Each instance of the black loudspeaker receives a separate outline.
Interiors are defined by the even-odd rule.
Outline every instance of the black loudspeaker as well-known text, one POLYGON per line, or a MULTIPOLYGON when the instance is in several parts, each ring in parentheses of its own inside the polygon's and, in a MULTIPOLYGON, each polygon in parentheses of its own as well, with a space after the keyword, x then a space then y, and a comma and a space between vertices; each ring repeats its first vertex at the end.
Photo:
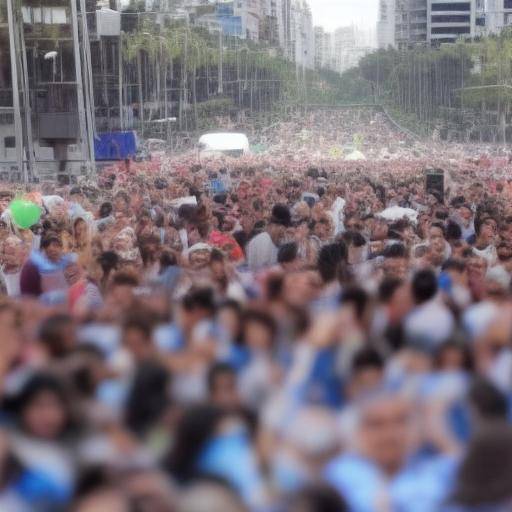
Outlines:
POLYGON ((426 193, 434 195, 436 198, 442 202, 444 202, 444 170, 440 169, 429 169, 425 171, 425 179, 426 193))

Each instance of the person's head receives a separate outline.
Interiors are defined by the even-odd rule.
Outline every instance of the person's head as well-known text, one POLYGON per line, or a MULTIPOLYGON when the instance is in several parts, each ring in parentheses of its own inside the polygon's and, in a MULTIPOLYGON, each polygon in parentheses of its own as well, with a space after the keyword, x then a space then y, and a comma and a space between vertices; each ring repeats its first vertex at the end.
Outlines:
POLYGON ((82 218, 78 218, 74 221, 73 226, 75 241, 77 244, 82 245, 89 241, 88 237, 89 233, 88 228, 86 221, 82 218))
POLYGON ((68 354, 75 344, 75 326, 72 318, 66 314, 55 314, 43 320, 39 329, 39 341, 41 345, 51 359, 56 359, 61 358, 68 354))
POLYGON ((369 348, 363 348, 354 354, 352 361, 350 373, 350 378, 348 386, 348 394, 352 400, 357 399, 370 392, 377 390, 382 383, 384 372, 384 361, 381 355, 375 349, 369 348))
POLYGON ((394 278, 385 278, 380 285, 378 293, 379 302, 385 306, 387 314, 388 320, 391 326, 398 325, 405 317, 412 307, 412 299, 409 285, 401 280, 394 278))
POLYGON ((497 231, 497 224, 494 218, 488 217, 483 219, 475 226, 476 230, 477 238, 478 243, 483 245, 493 243, 496 237, 497 231))
POLYGON ((144 360, 151 356, 154 348, 152 339, 153 331, 153 322, 145 315, 132 312, 127 314, 126 320, 124 322, 122 328, 123 343, 126 348, 132 355, 134 359, 139 361, 144 360))
POLYGON ((216 406, 228 409, 236 409, 240 404, 240 397, 237 385, 237 376, 234 368, 229 363, 216 363, 209 368, 207 379, 208 386, 209 402, 216 406))
POLYGON ((385 278, 392 278, 401 280, 406 278, 409 272, 409 261, 407 249, 400 243, 394 243, 386 247, 382 255, 384 259, 382 265, 383 272, 385 278))
POLYGON ((210 258, 212 249, 211 246, 205 243, 197 243, 191 247, 188 251, 188 255, 189 265, 192 270, 199 270, 207 267, 210 262, 210 258))
MULTIPOLYGON (((169 387, 171 380, 170 375, 166 368, 158 362, 148 360, 138 364, 126 401, 125 410, 125 422, 132 431, 140 435, 144 434, 151 428, 156 426, 170 407, 169 387)), ((125 322, 125 343, 137 343, 151 344, 150 331, 146 326, 132 322, 132 327, 127 327, 125 322)))
POLYGON ((388 226, 384 219, 377 218, 373 223, 372 227, 371 238, 372 241, 382 241, 388 239, 388 230, 389 232, 388 226))
POLYGON ((462 371, 471 370, 472 363, 470 353, 467 348, 463 345, 454 341, 449 341, 442 344, 437 350, 435 357, 436 368, 441 371, 462 371))
POLYGON ((126 310, 130 308, 134 300, 134 290, 140 284, 137 275, 130 272, 120 271, 113 276, 109 284, 108 294, 113 304, 121 310, 126 310))
POLYGON ((507 398, 495 385, 485 378, 479 377, 473 380, 469 389, 468 396, 469 403, 473 418, 478 428, 490 422, 503 421, 507 421, 508 413, 508 405, 507 398))
POLYGON ((480 429, 471 441, 458 471, 455 489, 450 501, 459 506, 476 509, 499 506, 503 505, 506 510, 512 498, 512 428, 506 421, 500 421, 491 423, 480 429))
POLYGON ((469 279, 473 282, 479 281, 483 281, 485 277, 487 270, 488 265, 486 260, 479 256, 474 253, 472 253, 467 263, 468 275, 469 279))
POLYGON ((26 435, 46 441, 55 441, 61 439, 71 425, 71 413, 64 385, 58 378, 52 375, 43 373, 37 373, 28 378, 16 398, 16 415, 21 429, 26 435))
POLYGON ((108 217, 112 214, 113 210, 113 206, 111 202, 103 202, 100 206, 99 211, 99 215, 100 219, 103 219, 108 217))
POLYGON ((347 259, 347 250, 345 245, 342 241, 325 245, 320 250, 317 262, 318 270, 325 284, 335 281, 339 275, 340 270, 343 264, 345 264, 347 259))
POLYGON ((306 486, 291 496, 291 506, 289 510, 295 512, 348 512, 349 508, 338 491, 326 485, 320 484, 306 486))
POLYGON ((434 298, 438 290, 437 279, 433 271, 429 270, 419 270, 414 276, 412 282, 412 290, 413 298, 416 304, 420 305, 434 298))
POLYGON ((470 206, 466 204, 462 204, 457 208, 457 212, 459 216, 465 223, 469 223, 473 217, 473 211, 472 211, 470 206))
POLYGON ((121 213, 126 214, 128 209, 130 205, 130 199, 129 195, 125 192, 124 191, 120 191, 115 195, 114 202, 114 208, 116 212, 120 212, 121 213))
POLYGON ((360 232, 354 231, 346 231, 342 237, 347 247, 348 253, 348 263, 352 265, 361 263, 365 261, 367 257, 367 253, 366 240, 360 232))
POLYGON ((278 250, 277 261, 285 271, 290 271, 297 270, 300 264, 298 257, 298 247, 295 242, 291 242, 280 246, 278 250))
POLYGON ((217 311, 217 320, 225 332, 229 337, 231 341, 236 342, 240 341, 242 318, 242 306, 235 300, 229 299, 222 303, 221 303, 217 311))
POLYGON ((286 205, 280 204, 276 204, 272 209, 271 217, 267 227, 267 231, 271 238, 274 244, 279 245, 285 236, 286 231, 291 225, 291 214, 289 209, 286 205))
POLYGON ((63 245, 60 236, 55 233, 48 233, 41 239, 41 248, 44 252, 47 258, 52 262, 59 262, 62 256, 63 250, 63 245))
POLYGON ((313 221, 313 228, 312 230, 314 235, 318 237, 322 241, 327 241, 332 237, 333 233, 333 225, 332 220, 327 214, 323 214, 315 221, 313 221))
POLYGON ((181 304, 180 318, 182 327, 187 331, 196 325, 200 321, 211 317, 215 314, 216 308, 213 290, 210 288, 192 288, 183 298, 181 304))
POLYGON ((256 352, 263 351, 267 351, 273 349, 274 340, 276 333, 276 325, 274 320, 268 313, 254 309, 245 311, 243 315, 242 327, 243 339, 246 346, 251 350, 256 352))
POLYGON ((398 472, 404 464, 413 444, 414 432, 412 421, 412 411, 409 402, 397 394, 381 392, 362 402, 358 407, 358 446, 363 455, 374 462, 384 473, 392 475, 398 472))
POLYGON ((194 477, 198 476, 198 470, 197 466, 199 458, 207 444, 216 434, 219 427, 228 414, 224 409, 212 404, 205 404, 192 406, 185 411, 178 424, 176 429, 174 442, 167 460, 167 466, 172 476, 180 483, 190 483, 194 477))

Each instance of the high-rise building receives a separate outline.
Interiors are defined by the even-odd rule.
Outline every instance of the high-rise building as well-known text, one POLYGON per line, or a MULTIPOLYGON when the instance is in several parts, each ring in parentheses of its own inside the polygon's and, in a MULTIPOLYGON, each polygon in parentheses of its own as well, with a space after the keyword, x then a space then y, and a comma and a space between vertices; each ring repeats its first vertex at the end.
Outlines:
POLYGON ((512 0, 486 0, 485 5, 485 13, 482 14, 477 7, 477 19, 476 17, 477 32, 484 35, 499 33, 504 27, 512 26, 512 0))
POLYGON ((483 13, 485 12, 485 4, 479 0, 461 0, 447 2, 444 0, 428 0, 427 4, 428 8, 427 14, 428 18, 427 29, 427 35, 428 41, 431 45, 436 46, 442 43, 451 43, 462 37, 467 38, 476 36, 476 22, 477 2, 482 6, 478 9, 483 13))
POLYGON ((379 33, 379 46, 384 48, 384 42, 389 40, 389 35, 391 31, 389 24, 389 11, 394 7, 394 46, 400 49, 423 45, 437 46, 444 43, 453 43, 459 38, 472 38, 479 34, 483 33, 486 23, 486 18, 490 20, 490 4, 501 0, 394 0, 392 8, 391 6, 392 0, 381 0, 380 4, 379 33))
POLYGON ((380 0, 379 5, 379 16, 377 24, 377 42, 378 48, 382 48, 384 49, 395 45, 395 0, 380 0))
POLYGON ((315 69, 332 69, 332 35, 324 30, 323 27, 318 26, 314 28, 315 40, 315 69))

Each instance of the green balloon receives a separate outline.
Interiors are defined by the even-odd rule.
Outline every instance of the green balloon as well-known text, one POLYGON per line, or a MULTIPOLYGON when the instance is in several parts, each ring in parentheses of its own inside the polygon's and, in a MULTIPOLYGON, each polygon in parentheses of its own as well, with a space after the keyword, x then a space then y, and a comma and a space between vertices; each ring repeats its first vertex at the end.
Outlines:
POLYGON ((15 199, 10 204, 9 208, 11 212, 13 220, 18 227, 22 229, 28 229, 39 221, 41 214, 41 208, 36 204, 32 202, 20 199, 15 199))

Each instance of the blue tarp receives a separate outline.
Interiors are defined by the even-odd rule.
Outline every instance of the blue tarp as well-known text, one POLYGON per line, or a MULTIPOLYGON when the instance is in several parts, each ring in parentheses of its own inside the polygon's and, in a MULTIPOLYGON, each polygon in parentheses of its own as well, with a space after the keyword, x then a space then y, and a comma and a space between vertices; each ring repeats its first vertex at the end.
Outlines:
POLYGON ((98 134, 94 141, 95 159, 99 161, 104 160, 123 160, 129 157, 135 156, 137 149, 136 135, 134 131, 127 131, 125 132, 114 132, 98 134))

